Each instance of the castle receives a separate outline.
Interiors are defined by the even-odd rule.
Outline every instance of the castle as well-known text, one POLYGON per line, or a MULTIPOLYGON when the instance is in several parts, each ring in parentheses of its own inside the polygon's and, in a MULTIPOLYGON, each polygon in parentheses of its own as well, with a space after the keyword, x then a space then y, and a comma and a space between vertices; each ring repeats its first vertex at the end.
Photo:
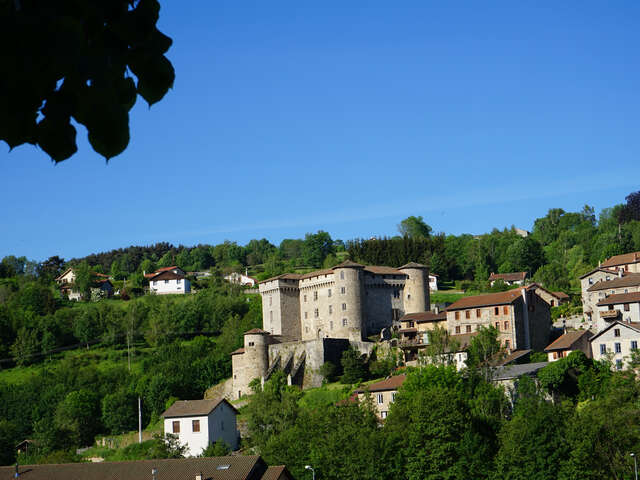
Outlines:
POLYGON ((289 381, 304 386, 317 386, 322 382, 320 368, 327 360, 338 365, 343 351, 350 345, 368 353, 374 343, 366 341, 369 336, 376 335, 407 313, 423 312, 429 310, 429 272, 426 266, 415 263, 410 263, 398 268, 383 266, 366 266, 350 261, 346 261, 330 269, 316 271, 306 274, 284 274, 264 281, 259 284, 263 310, 263 329, 255 329, 245 333, 244 347, 232 353, 233 382, 232 399, 250 392, 249 383, 256 378, 266 381, 274 370, 281 369, 288 374, 289 381))

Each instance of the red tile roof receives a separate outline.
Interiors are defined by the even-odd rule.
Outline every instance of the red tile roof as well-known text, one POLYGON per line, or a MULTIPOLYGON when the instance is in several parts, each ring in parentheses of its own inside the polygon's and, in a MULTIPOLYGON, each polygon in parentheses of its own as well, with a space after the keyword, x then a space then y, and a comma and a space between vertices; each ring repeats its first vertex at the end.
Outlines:
POLYGON ((598 306, 611 305, 621 304, 628 303, 635 303, 640 302, 640 292, 634 292, 630 293, 612 294, 597 303, 598 306))
POLYGON ((237 413, 237 409, 224 398, 218 399, 186 400, 178 400, 161 415, 163 418, 169 418, 199 416, 205 416, 217 408, 221 403, 225 403, 237 413))
POLYGON ((607 281, 600 281, 595 283, 587 289, 588 292, 632 286, 640 286, 640 273, 628 273, 621 277, 616 277, 611 280, 607 281))
POLYGON ((617 274, 618 272, 615 270, 608 269, 599 267, 596 268, 586 273, 579 277, 579 279, 583 279, 591 275, 596 272, 601 271, 605 273, 617 274))
POLYGON ((462 298, 446 308, 446 311, 450 311, 487 306, 502 305, 511 304, 519 298, 521 297, 521 288, 505 291, 503 292, 465 297, 462 298))
POLYGON ((545 348, 545 351, 564 350, 569 349, 584 336, 586 335, 590 337, 593 333, 588 330, 578 330, 565 333, 545 348))
POLYGON ((511 273, 507 273, 499 274, 491 273, 490 278, 489 276, 489 281, 499 280, 508 281, 524 281, 527 275, 527 272, 515 272, 511 273))
POLYGON ((569 297, 569 295, 563 292, 559 291, 554 291, 556 292, 551 292, 553 295, 560 299, 568 299, 569 297))
POLYGON ((606 260, 601 264, 601 267, 611 267, 623 265, 627 264, 631 264, 640 262, 640 252, 632 252, 628 253, 614 256, 606 260))
POLYGON ((406 374, 401 374, 403 375, 392 376, 386 379, 369 385, 363 389, 359 389, 354 392, 356 393, 364 393, 365 390, 370 392, 374 392, 396 390, 403 384, 406 378, 406 374))

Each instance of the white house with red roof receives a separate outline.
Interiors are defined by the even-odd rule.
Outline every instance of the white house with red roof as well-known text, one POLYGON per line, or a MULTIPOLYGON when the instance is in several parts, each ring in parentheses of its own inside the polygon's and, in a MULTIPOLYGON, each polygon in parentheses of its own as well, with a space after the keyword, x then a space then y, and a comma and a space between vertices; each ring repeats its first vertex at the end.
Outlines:
POLYGON ((185 294, 191 292, 190 282, 186 277, 185 271, 176 266, 160 268, 151 274, 145 274, 145 278, 147 278, 149 282, 149 292, 156 294, 185 294))

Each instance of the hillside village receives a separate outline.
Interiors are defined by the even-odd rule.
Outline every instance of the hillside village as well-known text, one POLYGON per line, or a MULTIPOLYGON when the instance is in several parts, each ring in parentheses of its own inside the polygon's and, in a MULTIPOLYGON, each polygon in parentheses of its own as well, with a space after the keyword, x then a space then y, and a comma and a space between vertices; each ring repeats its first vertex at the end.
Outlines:
MULTIPOLYGON (((362 435, 378 438, 409 422, 417 428, 418 411, 433 401, 431 386, 446 389, 457 383, 472 393, 463 403, 476 395, 497 429, 509 429, 523 404, 538 410, 537 399, 558 409, 562 400, 597 403, 624 378, 633 378, 640 361, 637 348, 640 335, 640 250, 608 256, 572 279, 544 281, 545 263, 533 271, 503 271, 513 260, 503 262, 500 273, 484 272, 484 278, 451 279, 450 273, 431 260, 439 238, 402 238, 359 241, 325 252, 319 268, 280 270, 242 266, 202 269, 203 264, 161 266, 146 260, 138 264, 137 272, 126 276, 112 266, 110 274, 85 260, 65 265, 59 258, 49 271, 41 266, 38 274, 49 281, 30 284, 25 273, 16 276, 15 258, 3 262, 5 271, 0 312, 8 320, 29 302, 34 306, 26 318, 42 318, 42 327, 17 329, 3 362, 15 376, 23 369, 33 369, 32 392, 53 391, 40 376, 50 368, 51 381, 74 384, 71 389, 52 394, 58 403, 47 425, 38 422, 37 409, 29 410, 33 424, 19 425, 15 418, 22 384, 8 384, 0 377, 0 421, 6 424, 4 459, 58 463, 87 459, 107 465, 110 460, 188 457, 191 463, 171 464, 178 472, 219 465, 194 462, 197 457, 227 458, 232 467, 238 456, 251 456, 261 474, 242 478, 303 478, 316 454, 290 457, 291 442, 273 444, 275 439, 311 425, 335 422, 341 428, 362 423, 362 435), (93 369, 75 379, 62 377, 69 368, 86 369, 64 352, 96 352, 106 347, 111 370, 93 369), (365 262, 377 244, 404 250, 395 266, 365 262), (101 419, 92 428, 63 423, 83 414, 101 419), (116 434, 137 428, 139 412, 140 440, 123 442, 116 434), (104 374, 104 387, 89 392, 95 377, 104 374), (54 355, 66 365, 58 370, 54 355), (81 456, 86 447, 93 457, 81 456), (274 431, 273 422, 285 422, 274 431)), ((509 468, 512 459, 499 449, 488 454, 485 478, 509 468)), ((520 245, 529 244, 538 233, 512 230, 496 234, 520 245)), ((67 470, 34 469, 32 478, 63 478, 67 470)), ((314 460, 333 472, 328 478, 341 478, 347 473, 333 461, 314 460)), ((422 432, 408 452, 427 441, 432 434, 422 432)), ((87 466, 86 474, 98 477, 111 473, 87 466)), ((627 460, 620 457, 615 468, 627 471, 627 460)), ((507 441, 491 433, 488 445, 507 441)), ((462 409, 476 419, 476 404, 462 409)), ((449 453, 451 463, 461 462, 460 453, 449 453)), ((406 470, 412 459, 403 468, 389 462, 384 468, 406 470)), ((554 441, 545 448, 558 450, 554 441)))

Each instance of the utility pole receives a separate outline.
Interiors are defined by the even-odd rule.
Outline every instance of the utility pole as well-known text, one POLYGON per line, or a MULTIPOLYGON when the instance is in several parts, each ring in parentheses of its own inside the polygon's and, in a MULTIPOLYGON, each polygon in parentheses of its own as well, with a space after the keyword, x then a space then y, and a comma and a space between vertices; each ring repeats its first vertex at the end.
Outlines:
POLYGON ((138 397, 138 410, 139 430, 139 443, 142 443, 142 421, 141 402, 141 397, 138 397))

